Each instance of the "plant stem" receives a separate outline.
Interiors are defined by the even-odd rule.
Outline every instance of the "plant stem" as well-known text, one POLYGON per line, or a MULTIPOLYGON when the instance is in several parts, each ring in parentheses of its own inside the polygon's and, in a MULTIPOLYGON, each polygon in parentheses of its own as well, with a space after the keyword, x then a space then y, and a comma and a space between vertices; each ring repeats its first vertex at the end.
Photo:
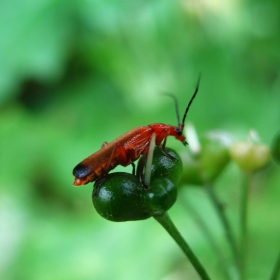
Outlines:
POLYGON ((147 186, 150 186, 151 174, 151 169, 153 158, 154 153, 155 143, 156 134, 154 133, 153 132, 149 147, 149 152, 148 152, 146 164, 145 169, 144 181, 147 186))
POLYGON ((278 257, 277 257, 275 265, 274 265, 272 273, 269 279, 270 280, 277 280, 279 275, 280 269, 280 253, 279 251, 278 257))
POLYGON ((242 174, 242 178, 240 204, 240 226, 241 236, 240 251, 241 267, 241 271, 242 279, 246 279, 246 265, 247 245, 247 219, 248 207, 249 189, 251 174, 243 172, 242 174))
POLYGON ((192 264, 201 278, 203 280, 210 280, 210 278, 206 272, 204 268, 192 251, 188 244, 187 243, 183 238, 173 223, 169 216, 167 212, 164 213, 164 214, 153 216, 165 229, 179 246, 185 254, 192 264))
POLYGON ((238 252, 232 229, 230 225, 229 221, 226 216, 225 213, 223 206, 219 200, 216 194, 212 185, 208 184, 205 188, 213 205, 216 210, 218 216, 224 229, 226 237, 231 248, 234 260, 238 274, 240 275, 240 266, 238 260, 238 252))
POLYGON ((226 259, 223 253, 220 249, 212 233, 209 229, 209 228, 205 222, 205 221, 201 216, 197 210, 186 197, 184 201, 184 206, 186 206, 188 211, 194 218, 198 225, 201 229, 207 239, 213 250, 216 254, 218 258, 220 265, 221 268, 223 269, 224 275, 227 279, 231 279, 229 268, 227 262, 225 261, 226 259))

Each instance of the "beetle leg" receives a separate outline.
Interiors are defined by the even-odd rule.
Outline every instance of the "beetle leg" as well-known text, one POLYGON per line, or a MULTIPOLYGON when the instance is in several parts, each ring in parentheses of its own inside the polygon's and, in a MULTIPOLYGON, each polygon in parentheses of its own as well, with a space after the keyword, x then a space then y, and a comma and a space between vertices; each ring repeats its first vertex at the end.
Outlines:
POLYGON ((116 152, 119 164, 123 166, 127 166, 131 163, 132 165, 135 163, 131 162, 131 159, 127 151, 121 144, 117 144, 117 152, 116 152))
POLYGON ((107 176, 105 176, 101 178, 96 181, 94 185, 94 192, 92 196, 93 197, 97 197, 101 186, 103 182, 105 182, 107 178, 107 176))
POLYGON ((131 163, 132 167, 132 174, 135 175, 135 166, 134 162, 131 163))
POLYGON ((178 161, 175 157, 169 154, 165 149, 166 144, 167 140, 167 136, 166 136, 163 141, 162 148, 163 153, 172 160, 174 161, 178 161))
POLYGON ((131 162, 130 158, 127 154, 127 152, 123 146, 119 143, 115 145, 113 149, 109 159, 108 160, 105 168, 103 169, 106 171, 108 170, 107 174, 109 172, 112 161, 117 161, 119 165, 125 166, 129 165, 131 162))
MULTIPOLYGON (((139 165, 139 174, 138 172, 139 179, 141 183, 145 189, 149 189, 150 187, 145 183, 144 174, 144 170, 146 163, 149 150, 149 142, 145 141, 147 142, 143 144, 145 145, 141 145, 140 148, 138 146, 138 150, 136 147, 132 152, 131 150, 130 158, 132 158, 137 159, 142 153, 142 157, 141 162, 139 165)), ((132 163, 133 165, 133 162, 132 163)))
POLYGON ((150 188, 151 187, 145 184, 144 175, 144 170, 148 154, 148 149, 146 149, 143 154, 141 161, 141 163, 139 169, 139 179, 141 183, 146 190, 150 188))
POLYGON ((103 148, 108 145, 108 142, 105 142, 103 143, 101 148, 103 148))
MULTIPOLYGON (((114 159, 122 146, 118 143, 119 144, 115 145, 113 149, 109 159, 108 160, 106 165, 104 169, 106 172, 107 175, 110 170, 110 166, 113 160, 114 159)), ((109 143, 105 142, 103 145, 103 147, 107 145, 109 143)))
MULTIPOLYGON (((106 175, 97 180, 95 186, 95 190, 93 196, 93 197, 97 196, 101 185, 107 178, 107 174, 109 173, 111 162, 112 164, 113 159, 117 156, 118 159, 120 164, 124 164, 125 165, 127 161, 126 152, 122 145, 121 144, 117 144, 113 149, 111 154, 104 169, 106 175)), ((107 142, 103 142, 105 143, 101 146, 103 147, 109 144, 107 142)), ((135 171, 135 164, 134 166, 134 173, 135 171)))

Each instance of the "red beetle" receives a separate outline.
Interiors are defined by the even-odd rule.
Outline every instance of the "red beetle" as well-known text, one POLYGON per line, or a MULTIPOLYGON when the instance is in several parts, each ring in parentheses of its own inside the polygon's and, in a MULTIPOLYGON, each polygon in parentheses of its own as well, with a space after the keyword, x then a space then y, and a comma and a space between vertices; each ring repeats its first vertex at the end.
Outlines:
POLYGON ((91 155, 78 164, 73 170, 73 174, 75 177, 74 185, 77 186, 83 185, 96 180, 105 176, 118 165, 127 166, 131 163, 134 168, 134 162, 142 155, 147 158, 150 142, 154 132, 156 136, 155 143, 158 147, 162 142, 162 151, 167 155, 171 157, 165 150, 166 142, 168 136, 173 136, 187 146, 186 138, 183 134, 184 125, 188 110, 198 91, 199 85, 199 78, 193 95, 187 106, 181 123, 178 110, 178 106, 175 97, 176 110, 178 121, 178 126, 167 125, 161 123, 138 127, 126 133, 109 143, 105 142, 100 150, 91 155))

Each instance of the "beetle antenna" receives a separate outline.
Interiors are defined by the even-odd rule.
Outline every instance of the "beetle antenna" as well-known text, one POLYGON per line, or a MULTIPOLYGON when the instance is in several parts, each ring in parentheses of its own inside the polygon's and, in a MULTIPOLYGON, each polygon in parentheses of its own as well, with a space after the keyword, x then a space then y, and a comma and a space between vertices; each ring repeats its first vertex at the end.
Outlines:
POLYGON ((200 78, 201 76, 200 74, 197 82, 196 88, 193 95, 190 100, 187 107, 183 117, 182 122, 179 126, 183 127, 185 122, 186 117, 189 109, 193 101, 196 96, 197 93, 199 89, 200 78))
POLYGON ((180 125, 180 117, 179 110, 178 101, 175 95, 168 93, 162 93, 165 95, 171 97, 174 101, 175 105, 176 113, 178 124, 179 127, 180 125))

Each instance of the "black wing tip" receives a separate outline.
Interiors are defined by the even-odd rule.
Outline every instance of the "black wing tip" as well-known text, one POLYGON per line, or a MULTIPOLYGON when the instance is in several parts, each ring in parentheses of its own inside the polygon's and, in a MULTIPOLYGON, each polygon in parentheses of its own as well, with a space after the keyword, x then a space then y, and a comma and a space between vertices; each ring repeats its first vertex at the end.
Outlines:
POLYGON ((81 163, 79 163, 73 170, 73 175, 77 178, 81 178, 85 177, 91 173, 91 171, 88 167, 81 163))

